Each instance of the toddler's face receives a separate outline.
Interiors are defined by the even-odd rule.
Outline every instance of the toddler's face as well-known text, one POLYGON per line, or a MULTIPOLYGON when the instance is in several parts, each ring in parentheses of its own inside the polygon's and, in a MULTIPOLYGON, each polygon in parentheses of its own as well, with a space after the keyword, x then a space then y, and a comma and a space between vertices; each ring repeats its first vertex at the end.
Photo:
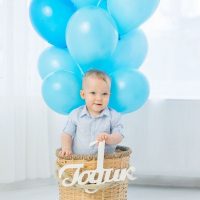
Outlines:
POLYGON ((85 99, 86 105, 90 114, 94 115, 95 116, 99 115, 101 112, 101 111, 105 109, 109 102, 110 92, 110 87, 108 83, 101 79, 100 79, 93 77, 87 77, 84 83, 84 87, 80 94, 83 99, 85 99))

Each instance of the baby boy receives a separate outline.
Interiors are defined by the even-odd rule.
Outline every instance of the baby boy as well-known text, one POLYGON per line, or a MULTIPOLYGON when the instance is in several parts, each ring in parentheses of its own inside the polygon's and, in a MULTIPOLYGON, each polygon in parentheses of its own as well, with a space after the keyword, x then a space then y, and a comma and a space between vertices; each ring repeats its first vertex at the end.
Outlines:
POLYGON ((85 105, 79 107, 71 111, 68 117, 66 125, 61 136, 61 145, 62 149, 60 152, 60 156, 68 156, 72 154, 97 154, 97 145, 89 146, 91 142, 95 141, 99 142, 105 140, 105 153, 112 153, 115 151, 116 145, 122 141, 123 137, 123 126, 121 122, 121 115, 116 111, 108 107, 110 95, 111 81, 108 75, 101 71, 97 70, 90 70, 84 75, 82 83, 82 89, 80 92, 81 98, 85 100, 85 105))

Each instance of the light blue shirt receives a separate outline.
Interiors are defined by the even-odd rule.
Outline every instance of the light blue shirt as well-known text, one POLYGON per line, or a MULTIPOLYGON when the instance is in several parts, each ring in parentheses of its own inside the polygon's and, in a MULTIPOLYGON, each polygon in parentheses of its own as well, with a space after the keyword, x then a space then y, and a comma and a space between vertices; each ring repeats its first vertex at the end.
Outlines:
MULTIPOLYGON (((94 145, 90 147, 89 146, 90 143, 96 140, 96 136, 101 132, 105 132, 109 134, 116 133, 120 133, 123 137, 123 126, 121 122, 121 114, 116 111, 113 109, 106 107, 100 114, 100 115, 95 117, 91 116, 87 109, 86 105, 79 107, 75 109, 69 114, 65 128, 63 130, 64 133, 69 134, 72 136, 73 140, 72 149, 74 154, 96 154, 97 152, 97 145, 94 145)), ((116 145, 107 145, 106 143, 105 148, 105 152, 108 153, 113 153, 116 147, 116 145)))

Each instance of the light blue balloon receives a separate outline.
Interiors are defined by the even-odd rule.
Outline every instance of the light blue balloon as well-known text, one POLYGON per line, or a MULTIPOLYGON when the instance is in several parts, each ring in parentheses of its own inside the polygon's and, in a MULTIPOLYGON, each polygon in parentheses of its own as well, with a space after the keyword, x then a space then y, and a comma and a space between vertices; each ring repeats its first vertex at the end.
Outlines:
POLYGON ((50 47, 46 49, 45 49, 40 56, 38 62, 38 68, 40 76, 43 79, 48 75, 53 72, 60 70, 64 70, 69 71, 75 74, 76 75, 80 76, 81 73, 77 65, 73 59, 72 58, 67 49, 63 49, 54 47, 50 47))
POLYGON ((100 0, 71 0, 77 8, 79 8, 87 6, 97 6, 100 0))
POLYGON ((95 7, 86 7, 78 10, 70 19, 67 26, 66 35, 67 46, 72 57, 79 63, 81 67, 86 65, 95 65, 95 63, 108 57, 112 55, 117 45, 118 39, 118 33, 112 20, 110 16, 103 9, 95 7))
POLYGON ((149 87, 148 82, 144 75, 138 71, 136 70, 119 70, 110 74, 112 82, 111 91, 111 96, 109 104, 109 106, 115 109, 119 112, 125 113, 129 113, 135 111, 144 105, 144 104, 148 98, 149 94, 149 87))
POLYGON ((159 0, 107 0, 107 6, 110 13, 116 22, 120 35, 122 35, 130 31, 130 30, 139 26, 151 16, 157 7, 159 3, 159 0))
POLYGON ((42 92, 43 98, 47 105, 53 110, 58 113, 63 114, 67 114, 77 107, 84 104, 84 102, 81 98, 80 96, 81 84, 81 77, 75 76, 73 73, 61 70, 62 71, 58 71, 54 72, 45 78, 43 82, 42 88, 42 92))
POLYGON ((137 69, 141 66, 145 59, 147 54, 148 49, 148 45, 146 37, 143 31, 136 29, 132 31, 121 37, 115 50, 111 57, 108 57, 103 60, 94 62, 92 64, 84 65, 81 66, 84 72, 85 72, 91 69, 98 69, 108 73, 108 74, 120 69, 126 70, 127 69, 137 69))
POLYGON ((43 38, 48 42, 53 45, 60 47, 66 47, 65 36, 65 32, 66 26, 70 17, 74 13, 75 9, 74 5, 69 1, 67 0, 32 0, 30 6, 30 17, 32 24, 35 29, 39 34, 43 38))
POLYGON ((110 70, 115 71, 119 69, 125 69, 123 70, 130 69, 137 69, 141 66, 145 59, 147 54, 148 49, 148 45, 146 37, 143 31, 141 30, 134 30, 121 37, 119 41, 116 49, 111 57, 110 70))
POLYGON ((79 66, 81 67, 81 68, 84 73, 90 70, 95 69, 103 71, 106 73, 110 73, 111 71, 111 69, 110 69, 112 62, 111 64, 110 58, 105 58, 105 59, 97 61, 95 61, 91 63, 79 66))
POLYGON ((91 65, 85 65, 81 68, 85 71, 87 71, 91 69, 98 69, 103 71, 109 74, 117 70, 137 69, 141 66, 145 59, 148 51, 148 45, 146 37, 143 31, 136 29, 122 36, 118 42, 118 44, 113 54, 105 59, 101 61, 96 62, 91 65))

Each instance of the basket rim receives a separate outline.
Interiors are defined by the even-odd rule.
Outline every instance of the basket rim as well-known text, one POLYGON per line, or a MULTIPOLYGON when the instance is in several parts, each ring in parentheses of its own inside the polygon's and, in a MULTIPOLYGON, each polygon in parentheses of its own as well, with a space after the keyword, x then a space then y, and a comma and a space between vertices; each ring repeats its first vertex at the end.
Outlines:
MULTIPOLYGON (((111 154, 107 153, 105 153, 104 158, 108 159, 117 158, 121 158, 126 157, 131 155, 132 151, 129 147, 125 146, 117 146, 115 152, 111 154)), ((61 148, 59 148, 56 150, 56 154, 57 158, 61 159, 74 160, 97 160, 97 156, 99 155, 95 154, 94 155, 92 154, 87 155, 83 154, 73 154, 70 156, 60 156, 59 153, 61 150, 61 148)))

